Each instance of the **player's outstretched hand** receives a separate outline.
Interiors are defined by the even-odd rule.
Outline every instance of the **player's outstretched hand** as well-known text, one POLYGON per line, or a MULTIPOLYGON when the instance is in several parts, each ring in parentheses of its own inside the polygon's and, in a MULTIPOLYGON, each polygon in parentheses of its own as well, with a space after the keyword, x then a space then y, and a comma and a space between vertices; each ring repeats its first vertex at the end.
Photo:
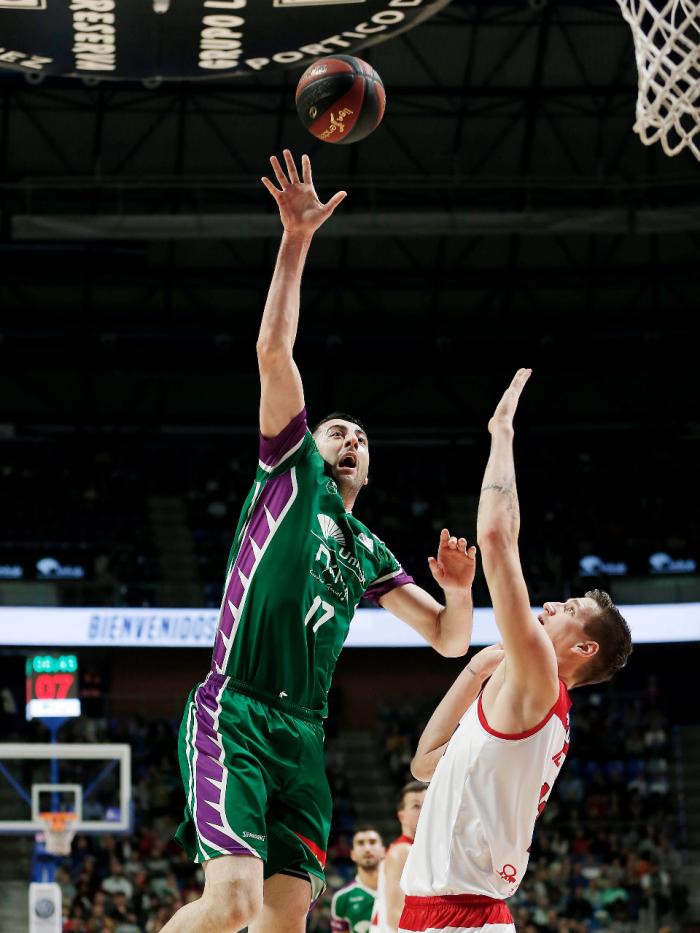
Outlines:
POLYGON ((465 589, 471 587, 474 578, 476 566, 476 550, 475 546, 467 547, 467 539, 452 537, 447 529, 442 529, 440 537, 437 556, 428 558, 429 567, 434 579, 444 590, 455 589, 465 589))
POLYGON ((471 658, 467 666, 474 675, 483 680, 491 676, 497 667, 505 657, 505 653, 502 643, 498 643, 487 647, 481 650, 471 658))
POLYGON ((286 169, 286 173, 276 156, 271 156, 270 160, 279 188, 265 176, 261 180, 275 200, 279 208, 281 221, 286 232, 310 236, 329 218, 335 209, 348 194, 344 191, 339 191, 325 204, 320 201, 314 188, 310 161, 308 155, 302 155, 302 178, 299 177, 294 159, 290 150, 285 149, 283 153, 286 169))
POLYGON ((532 373, 532 369, 521 368, 516 373, 510 385, 501 398, 488 424, 488 429, 491 434, 498 428, 512 429, 514 417, 522 391, 532 373))

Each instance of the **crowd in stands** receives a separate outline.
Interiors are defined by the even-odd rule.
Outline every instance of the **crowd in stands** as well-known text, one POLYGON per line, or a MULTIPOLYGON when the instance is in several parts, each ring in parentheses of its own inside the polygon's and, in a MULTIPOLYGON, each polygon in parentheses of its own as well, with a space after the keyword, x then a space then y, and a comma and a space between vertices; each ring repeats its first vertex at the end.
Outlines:
MULTIPOLYGON (((677 803, 672 778, 675 751, 674 731, 665 714, 662 695, 653 677, 643 690, 632 695, 616 694, 614 684, 577 691, 572 712, 572 747, 556 787, 539 820, 533 842, 529 872, 510 903, 519 933, 629 933, 671 931, 684 912, 688 893, 682 881, 683 856, 677 803)), ((62 860, 57 878, 63 893, 66 932, 74 933, 157 933, 179 905, 201 895, 204 875, 172 839, 184 805, 176 752, 177 722, 137 718, 91 719, 86 717, 68 724, 62 740, 128 742, 132 747, 136 828, 130 836, 76 836, 71 856, 62 860)), ((333 691, 327 748, 327 772, 334 800, 333 829, 328 850, 328 891, 309 916, 309 932, 328 933, 331 894, 354 876, 355 868, 349 857, 352 832, 358 820, 343 758, 334 740, 341 698, 333 691)), ((398 789, 409 776, 408 766, 421 728, 434 707, 435 698, 396 697, 379 701, 377 715, 378 752, 398 789)), ((32 739, 41 740, 41 727, 33 724, 32 739)))
MULTIPOLYGON (((687 891, 680 878, 683 861, 677 800, 672 792, 671 772, 674 759, 673 731, 664 714, 656 681, 652 677, 643 692, 632 696, 620 696, 613 685, 578 690, 573 696, 571 749, 562 773, 539 819, 534 837, 529 870, 515 896, 509 901, 519 933, 591 933, 598 930, 619 933, 670 930, 686 908, 687 891)), ((378 714, 380 752, 398 789, 409 776, 408 765, 421 730, 436 703, 404 698, 399 702, 381 702, 378 714)))
MULTIPOLYGON (((37 580, 36 561, 48 556, 65 565, 83 567, 82 578, 61 580, 60 595, 63 604, 146 606, 162 605, 160 582, 168 576, 154 542, 149 497, 174 497, 183 503, 197 589, 194 598, 199 606, 219 606, 223 572, 240 509, 249 490, 256 465, 256 440, 253 433, 185 438, 112 436, 108 439, 72 436, 2 441, 2 479, 7 506, 0 552, 0 579, 11 579, 2 568, 22 566, 25 580, 37 580)), ((682 498, 682 490, 673 480, 673 445, 644 445, 645 471, 654 470, 654 485, 663 495, 651 496, 639 470, 627 474, 624 488, 615 479, 615 471, 634 448, 635 437, 593 437, 578 445, 562 471, 560 445, 527 436, 519 441, 519 484, 522 495, 522 554, 534 602, 540 602, 552 593, 601 584, 614 592, 615 578, 577 580, 580 557, 593 553, 608 563, 626 562, 632 575, 649 576, 648 556, 662 550, 675 558, 700 560, 700 504, 682 498), (572 480, 578 493, 571 496, 572 480)), ((357 514, 395 551, 406 568, 424 585, 432 586, 424 558, 435 549, 439 530, 446 525, 474 539, 477 496, 487 448, 457 443, 457 439, 417 447, 408 440, 389 442, 380 435, 375 445, 370 431, 372 450, 372 481, 358 502, 357 514)), ((477 579, 477 604, 489 601, 481 580, 477 579)))

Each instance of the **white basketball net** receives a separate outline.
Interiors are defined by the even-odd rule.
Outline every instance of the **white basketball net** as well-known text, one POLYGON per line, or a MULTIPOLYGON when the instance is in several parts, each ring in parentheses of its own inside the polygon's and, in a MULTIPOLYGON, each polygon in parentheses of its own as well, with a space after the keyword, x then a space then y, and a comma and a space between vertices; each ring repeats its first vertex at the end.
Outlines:
POLYGON ((70 855, 73 841, 76 831, 70 824, 74 819, 74 814, 64 814, 46 813, 39 816, 44 825, 44 832, 46 851, 51 854, 58 856, 65 856, 70 855))
POLYGON ((634 129, 646 146, 659 141, 667 155, 674 156, 687 146, 700 161, 700 0, 617 0, 621 10, 633 33, 639 85, 634 129))

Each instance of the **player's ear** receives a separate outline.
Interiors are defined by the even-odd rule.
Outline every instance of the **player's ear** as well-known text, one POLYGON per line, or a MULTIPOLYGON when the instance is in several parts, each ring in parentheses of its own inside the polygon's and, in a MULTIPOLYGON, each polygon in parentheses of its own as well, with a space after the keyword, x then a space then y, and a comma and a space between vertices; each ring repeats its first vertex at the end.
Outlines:
POLYGON ((574 650, 582 657, 585 657, 588 661, 597 654, 599 650, 599 644, 594 641, 585 641, 587 642, 580 643, 576 645, 574 650))
POLYGON ((367 476, 364 481, 363 483, 363 487, 364 486, 368 485, 369 481, 369 477, 367 476))

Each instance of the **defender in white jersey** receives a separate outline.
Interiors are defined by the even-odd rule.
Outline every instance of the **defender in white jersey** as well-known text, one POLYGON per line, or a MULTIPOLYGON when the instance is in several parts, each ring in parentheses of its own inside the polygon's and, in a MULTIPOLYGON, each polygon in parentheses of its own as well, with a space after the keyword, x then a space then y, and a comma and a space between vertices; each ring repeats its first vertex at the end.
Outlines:
POLYGON ((530 370, 519 370, 488 424, 493 440, 480 497, 477 531, 483 566, 503 644, 482 651, 472 659, 438 707, 422 734, 412 766, 414 777, 431 782, 401 882, 406 898, 399 929, 405 933, 469 932, 508 933, 515 929, 505 901, 516 891, 526 871, 535 821, 545 806, 569 748, 569 689, 606 680, 625 664, 632 649, 629 628, 607 594, 595 589, 579 599, 547 603, 537 619, 532 613, 518 555, 519 511, 513 457, 513 418, 530 370))

